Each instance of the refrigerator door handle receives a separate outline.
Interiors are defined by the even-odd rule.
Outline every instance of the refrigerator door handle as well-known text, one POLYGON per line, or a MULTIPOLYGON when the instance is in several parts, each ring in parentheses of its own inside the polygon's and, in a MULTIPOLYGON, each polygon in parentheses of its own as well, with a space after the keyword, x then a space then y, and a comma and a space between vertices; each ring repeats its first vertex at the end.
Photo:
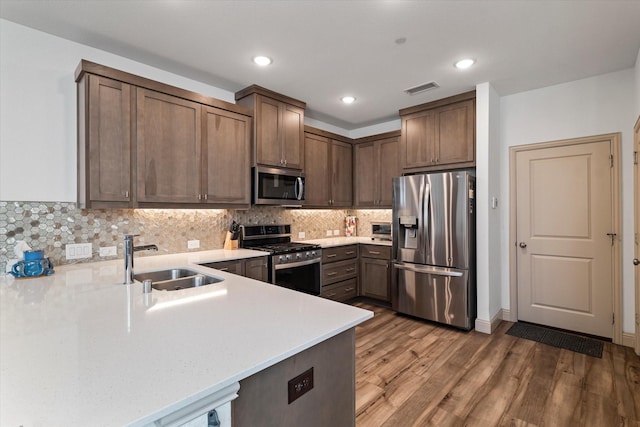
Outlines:
POLYGON ((426 258, 426 248, 428 247, 425 243, 425 228, 427 224, 424 214, 425 212, 425 208, 428 186, 424 177, 421 179, 420 192, 420 202, 418 217, 419 218, 417 226, 418 226, 418 250, 421 255, 422 253, 422 259, 425 260, 426 258))
POLYGON ((441 269, 432 267, 418 267, 402 263, 393 263, 394 267, 403 270, 426 274, 430 274, 443 276, 458 277, 462 277, 463 273, 458 271, 454 271, 446 270, 441 269))
POLYGON ((425 186, 425 194, 424 199, 425 201, 422 214, 423 215, 424 239, 424 243, 425 253, 432 255, 431 240, 431 226, 430 222, 431 206, 431 185, 429 181, 425 186))

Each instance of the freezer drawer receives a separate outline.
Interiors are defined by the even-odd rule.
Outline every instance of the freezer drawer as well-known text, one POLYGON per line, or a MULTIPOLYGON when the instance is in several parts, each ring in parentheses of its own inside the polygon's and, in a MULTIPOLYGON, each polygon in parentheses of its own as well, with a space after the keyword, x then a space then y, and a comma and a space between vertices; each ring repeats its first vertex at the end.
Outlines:
POLYGON ((472 311, 471 303, 475 304, 470 292, 469 274, 468 270, 461 270, 403 263, 394 263, 394 272, 397 282, 397 311, 406 314, 433 321, 447 324, 467 330, 471 329, 472 311))

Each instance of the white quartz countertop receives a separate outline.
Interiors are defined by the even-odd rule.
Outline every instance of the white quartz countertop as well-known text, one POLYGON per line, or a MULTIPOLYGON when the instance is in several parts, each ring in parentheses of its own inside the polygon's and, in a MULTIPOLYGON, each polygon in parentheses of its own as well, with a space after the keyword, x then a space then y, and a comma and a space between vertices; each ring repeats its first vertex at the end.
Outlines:
POLYGON ((15 279, 11 276, 0 275, 0 426, 30 427, 51 426, 143 426, 310 347, 357 325, 374 315, 369 311, 201 266, 196 263, 264 256, 264 252, 241 250, 220 250, 135 258, 135 272, 184 266, 221 277, 225 280, 216 284, 170 292, 154 291, 150 294, 142 294, 142 284, 122 285, 124 268, 122 260, 59 266, 51 277, 15 279))
POLYGON ((372 240, 371 237, 357 236, 353 237, 332 237, 316 239, 305 240, 301 242, 317 244, 324 248, 339 246, 343 246, 353 244, 371 244, 385 246, 392 246, 392 242, 390 241, 372 240))

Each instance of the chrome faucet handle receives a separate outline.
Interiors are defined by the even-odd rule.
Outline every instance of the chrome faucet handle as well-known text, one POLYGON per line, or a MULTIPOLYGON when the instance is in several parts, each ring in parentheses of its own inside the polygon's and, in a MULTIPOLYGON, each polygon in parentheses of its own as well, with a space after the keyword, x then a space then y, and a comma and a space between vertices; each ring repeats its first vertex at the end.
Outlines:
POLYGON ((124 239, 127 240, 133 240, 134 237, 137 237, 141 235, 139 234, 126 234, 125 236, 124 234, 124 239))

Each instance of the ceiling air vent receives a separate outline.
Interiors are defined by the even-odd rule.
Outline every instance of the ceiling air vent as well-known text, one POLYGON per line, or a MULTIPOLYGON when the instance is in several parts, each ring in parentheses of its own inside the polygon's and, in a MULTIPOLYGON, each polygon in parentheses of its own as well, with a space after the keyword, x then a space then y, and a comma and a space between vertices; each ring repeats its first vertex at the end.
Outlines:
POLYGON ((405 90, 405 93, 412 95, 426 91, 438 88, 440 86, 434 81, 430 81, 432 82, 425 83, 405 90))

